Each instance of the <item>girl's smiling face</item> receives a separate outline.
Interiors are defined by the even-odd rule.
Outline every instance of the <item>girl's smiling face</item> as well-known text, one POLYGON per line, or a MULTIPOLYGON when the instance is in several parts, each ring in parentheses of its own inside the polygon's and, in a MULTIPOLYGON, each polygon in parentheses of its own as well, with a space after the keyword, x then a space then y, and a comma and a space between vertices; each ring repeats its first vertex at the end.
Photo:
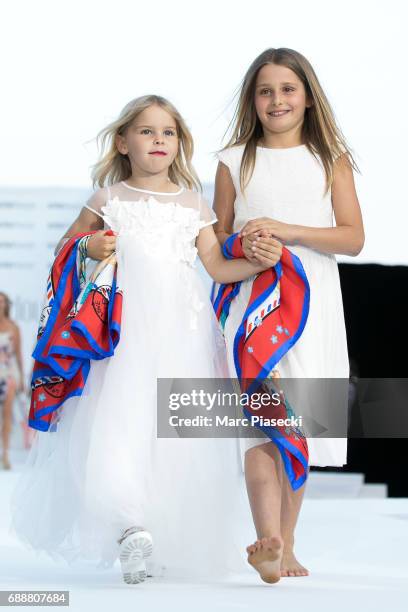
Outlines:
POLYGON ((285 66, 273 64, 267 64, 260 69, 256 79, 254 100, 257 114, 264 129, 264 134, 280 134, 288 132, 296 133, 300 129, 304 119, 305 109, 312 105, 307 98, 303 83, 293 71, 285 66))
POLYGON ((178 150, 178 138, 176 121, 169 113, 159 106, 152 105, 140 113, 129 126, 123 136, 117 135, 116 140, 116 145, 120 153, 128 155, 133 170, 137 169, 143 173, 152 174, 159 174, 168 169, 176 157, 178 150))

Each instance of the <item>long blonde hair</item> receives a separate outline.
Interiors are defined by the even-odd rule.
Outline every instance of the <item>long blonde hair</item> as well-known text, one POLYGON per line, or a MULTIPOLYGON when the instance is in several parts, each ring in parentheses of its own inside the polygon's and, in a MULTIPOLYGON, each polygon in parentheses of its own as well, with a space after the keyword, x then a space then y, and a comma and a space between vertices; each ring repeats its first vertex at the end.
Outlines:
POLYGON ((302 138, 304 143, 316 159, 320 158, 326 177, 326 194, 329 190, 333 182, 333 165, 336 158, 344 153, 350 162, 354 170, 360 171, 340 129, 336 123, 333 111, 313 69, 310 63, 303 55, 296 51, 288 48, 270 48, 261 53, 252 63, 246 73, 238 89, 239 99, 232 119, 226 131, 233 130, 230 140, 222 150, 234 146, 245 145, 240 168, 240 186, 243 193, 250 180, 254 170, 258 140, 263 136, 263 127, 257 115, 254 100, 255 88, 257 76, 261 68, 268 64, 273 64, 285 66, 293 71, 303 83, 307 97, 312 101, 312 105, 306 108, 302 128, 302 138))
POLYGON ((116 146, 115 139, 117 135, 124 135, 127 129, 136 117, 144 110, 153 105, 159 106, 170 114, 176 122, 179 145, 177 154, 168 171, 168 176, 173 183, 185 186, 189 189, 202 190, 202 186, 191 162, 194 150, 193 138, 183 118, 174 106, 166 99, 157 95, 146 95, 131 100, 122 110, 118 118, 99 132, 96 139, 100 152, 100 158, 92 168, 93 187, 109 185, 130 178, 132 173, 131 165, 128 155, 120 153, 116 146))

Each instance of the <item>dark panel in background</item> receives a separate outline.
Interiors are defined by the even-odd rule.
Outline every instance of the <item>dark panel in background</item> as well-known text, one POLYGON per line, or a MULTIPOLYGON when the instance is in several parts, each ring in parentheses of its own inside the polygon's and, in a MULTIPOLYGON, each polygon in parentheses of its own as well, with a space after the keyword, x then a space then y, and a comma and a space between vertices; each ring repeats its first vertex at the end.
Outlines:
MULTIPOLYGON (((351 264, 339 263, 339 270, 343 299, 350 363, 352 373, 362 378, 408 378, 408 266, 388 266, 377 264, 351 264)), ((408 438, 385 438, 365 439, 351 438, 348 442, 348 464, 343 468, 312 468, 313 471, 339 471, 364 473, 366 483, 387 483, 389 497, 408 497, 408 438)), ((392 405, 389 405, 389 412, 392 419, 392 405)), ((352 413, 350 418, 358 418, 358 415, 352 413)))

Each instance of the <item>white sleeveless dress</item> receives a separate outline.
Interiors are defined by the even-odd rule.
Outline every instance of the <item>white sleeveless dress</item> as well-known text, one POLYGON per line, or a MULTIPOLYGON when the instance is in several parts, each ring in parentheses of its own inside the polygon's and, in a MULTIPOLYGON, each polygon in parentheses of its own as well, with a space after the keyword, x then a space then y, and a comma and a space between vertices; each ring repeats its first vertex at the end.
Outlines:
POLYGON ((133 525, 142 526, 152 534, 154 554, 148 570, 155 575, 178 576, 221 576, 225 573, 246 570, 245 555, 238 522, 247 521, 247 532, 251 523, 245 497, 245 489, 236 439, 196 438, 157 438, 156 381, 158 377, 208 378, 228 376, 225 343, 208 294, 195 263, 197 252, 195 241, 200 229, 217 221, 214 213, 198 193, 181 188, 177 193, 158 193, 134 188, 122 182, 96 192, 85 206, 104 216, 105 227, 117 232, 118 285, 123 289, 121 337, 113 357, 92 362, 82 397, 66 400, 56 433, 36 432, 36 438, 12 500, 12 530, 32 549, 46 552, 56 559, 63 558, 71 563, 77 560, 97 560, 100 567, 111 567, 118 555, 117 539, 123 530, 133 525))
MULTIPOLYGON (((318 227, 333 227, 333 212, 330 191, 324 196, 325 177, 323 168, 304 145, 287 148, 267 148, 258 146, 254 171, 245 191, 246 200, 240 189, 239 174, 244 145, 228 148, 218 154, 218 159, 229 168, 236 193, 233 233, 239 231, 248 220, 264 217, 272 218, 285 223, 318 227)), ((283 378, 349 378, 349 364, 343 306, 338 267, 335 255, 323 253, 307 247, 295 245, 286 247, 300 258, 310 284, 310 306, 308 319, 304 330, 298 341, 278 363, 276 367, 283 378)), ((347 438, 315 438, 307 438, 309 450, 309 464, 317 466, 343 466, 347 461, 347 438)), ((253 277, 242 282, 238 296, 233 300, 224 330, 228 353, 228 360, 231 376, 237 377, 233 356, 233 341, 250 297, 253 277)), ((240 438, 242 462, 247 449, 265 442, 264 438, 240 438)), ((344 413, 348 409, 345 402, 344 413)))

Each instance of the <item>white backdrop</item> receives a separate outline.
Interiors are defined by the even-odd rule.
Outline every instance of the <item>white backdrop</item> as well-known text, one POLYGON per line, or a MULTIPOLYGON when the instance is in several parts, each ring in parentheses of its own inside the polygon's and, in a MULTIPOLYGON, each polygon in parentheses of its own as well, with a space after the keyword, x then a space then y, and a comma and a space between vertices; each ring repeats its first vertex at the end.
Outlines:
POLYGON ((2 4, 2 34, 0 41, 2 64, 1 131, 0 148, 1 168, 0 185, 89 187, 89 168, 96 156, 94 144, 89 142, 103 126, 116 116, 127 101, 139 95, 156 92, 170 98, 179 108, 193 132, 196 144, 195 164, 202 180, 209 183, 213 180, 216 163, 212 154, 219 147, 231 113, 227 107, 250 62, 265 48, 284 46, 299 50, 311 61, 335 111, 337 118, 362 170, 362 176, 356 177, 366 228, 366 245, 358 260, 408 264, 405 233, 408 217, 406 180, 408 123, 406 119, 406 101, 408 97, 406 28, 407 16, 406 3, 399 0, 366 0, 332 3, 322 0, 293 0, 289 3, 255 0, 190 2, 186 0, 156 0, 151 3, 137 3, 131 0, 72 0, 68 3, 52 0, 20 1, 2 4))
MULTIPOLYGON (((338 121, 363 173, 355 177, 365 224, 366 244, 358 258, 338 256, 338 260, 358 263, 408 264, 406 229, 408 220, 407 173, 407 121, 406 116, 407 84, 406 3, 396 0, 331 3, 323 0, 293 0, 289 3, 253 0, 190 2, 182 0, 156 0, 149 5, 127 0, 16 1, 2 4, 0 48, 2 60, 0 171, 0 256, 0 287, 14 298, 14 315, 32 334, 37 323, 38 296, 43 290, 53 246, 74 217, 84 195, 90 188, 90 167, 96 160, 95 136, 133 97, 154 92, 168 97, 178 107, 194 134, 196 150, 194 162, 201 179, 211 187, 217 165, 213 153, 219 148, 232 112, 233 95, 251 61, 266 48, 284 46, 299 50, 311 61, 334 109, 338 121), (67 199, 58 198, 57 206, 42 188, 66 189, 67 199)), ((33 339, 27 336, 26 354, 33 339)))

